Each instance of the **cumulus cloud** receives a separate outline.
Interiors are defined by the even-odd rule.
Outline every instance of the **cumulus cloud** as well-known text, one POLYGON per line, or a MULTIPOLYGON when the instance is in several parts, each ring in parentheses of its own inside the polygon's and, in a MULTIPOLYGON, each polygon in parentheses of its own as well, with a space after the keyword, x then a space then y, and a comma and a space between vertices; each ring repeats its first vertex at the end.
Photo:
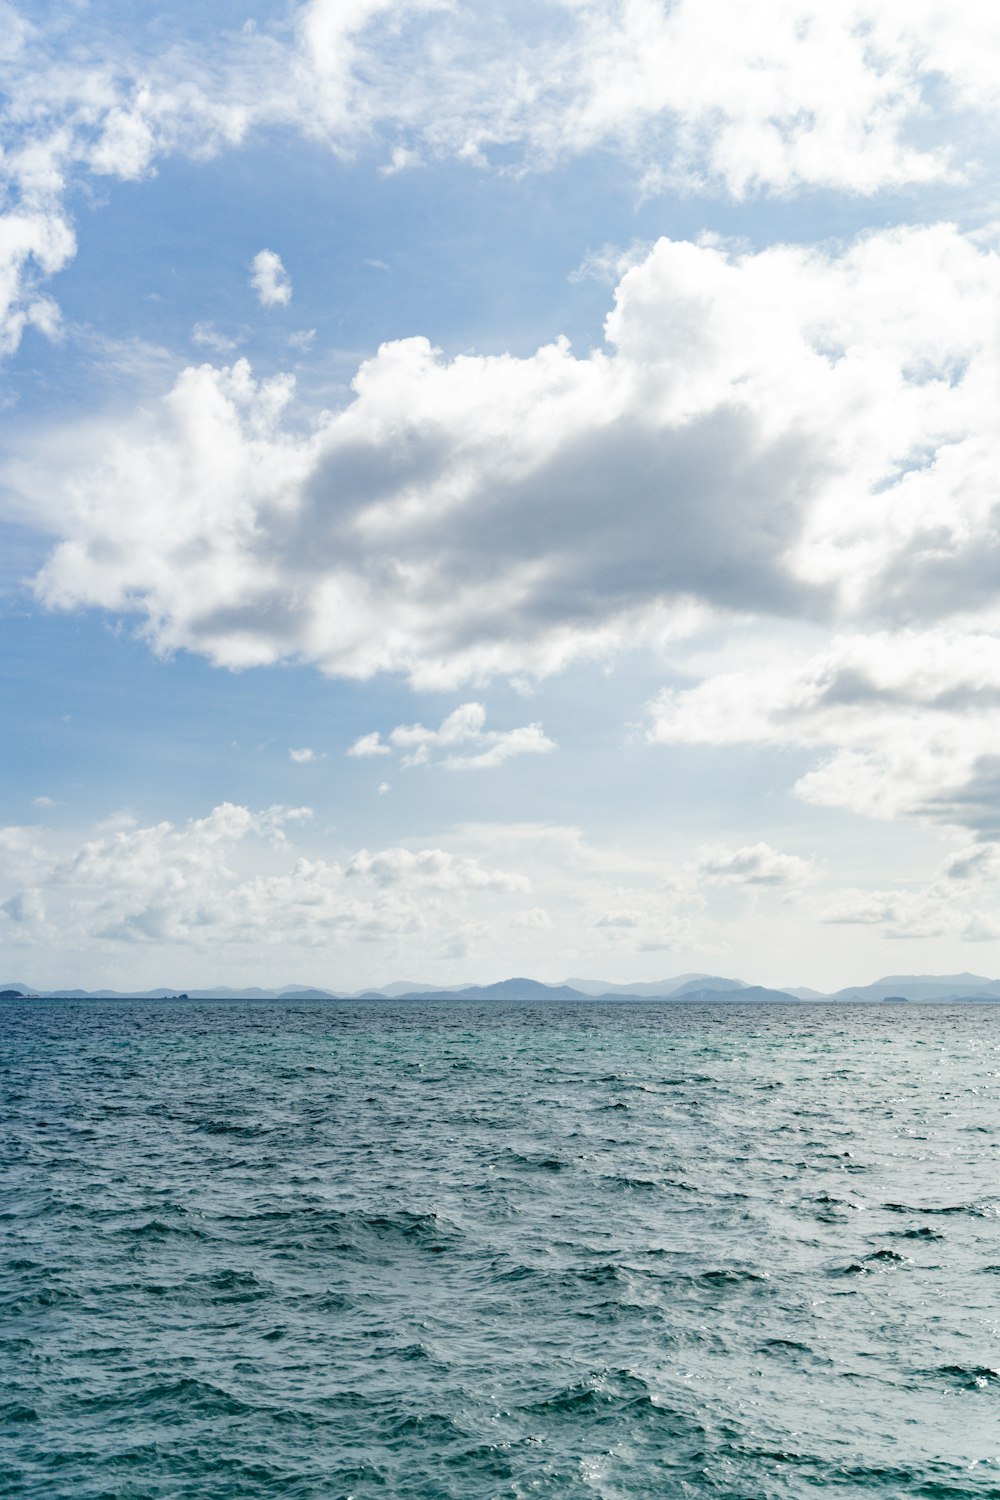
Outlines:
MULTIPOLYGON (((39 285, 64 267, 75 251, 65 194, 82 175, 141 180, 168 154, 205 155, 241 144, 251 131, 293 129, 343 155, 376 138, 393 172, 445 154, 475 165, 538 169, 594 149, 619 153, 650 192, 668 184, 735 196, 823 187, 862 193, 957 177, 976 168, 964 158, 969 140, 995 141, 1000 25, 988 7, 929 0, 799 0, 777 7, 769 0, 588 0, 555 0, 514 16, 503 0, 443 4, 438 0, 305 0, 284 39, 255 27, 158 45, 145 27, 120 23, 112 37, 99 21, 76 20, 72 58, 66 58, 63 27, 5 3, 0 17, 0 82, 9 105, 0 113, 0 178, 6 202, 0 235, 0 354, 13 350, 28 325, 55 330, 58 310, 39 285)), ((261 296, 286 303, 288 283, 264 270, 261 296)))
MULTIPOLYGON (((631 961, 642 954, 735 951, 741 908, 766 932, 788 884, 803 876, 794 859, 766 845, 673 851, 589 845, 572 826, 502 823, 462 825, 433 842, 332 850, 305 808, 278 806, 259 810, 224 802, 200 818, 149 823, 118 815, 84 836, 45 819, 45 827, 0 829, 0 936, 12 948, 73 953, 95 974, 120 948, 143 949, 150 983, 160 982, 171 953, 193 953, 199 964, 222 955, 229 972, 249 961, 276 974, 301 947, 329 951, 332 960, 353 967, 358 984, 371 983, 371 945, 379 945, 383 961, 433 961, 471 946, 486 971, 572 972, 577 960, 612 955, 631 961), (512 965, 514 933, 522 959, 512 965)), ((860 923, 887 937, 936 932, 988 940, 998 869, 991 855, 957 848, 925 889, 869 892, 821 889, 801 898, 800 919, 819 935, 837 925, 860 923)), ((353 988, 328 970, 317 982, 353 988)))
POLYGON ((605 911, 597 918, 595 925, 600 928, 625 928, 629 929, 644 926, 649 920, 649 914, 643 909, 628 908, 605 911))
POLYGON ((14 825, 0 828, 0 853, 12 857, 11 864, 17 858, 24 858, 29 866, 43 858, 41 845, 37 843, 37 831, 29 827, 14 825))
POLYGON ((439 932, 442 941, 463 927, 465 893, 474 892, 488 899, 529 891, 531 882, 516 871, 502 870, 439 849, 360 851, 345 864, 297 855, 287 831, 308 819, 308 809, 275 807, 260 812, 225 802, 204 818, 98 833, 66 853, 43 846, 25 830, 0 830, 0 850, 11 856, 5 878, 19 882, 0 902, 0 920, 18 928, 17 941, 43 943, 57 930, 63 948, 124 943, 204 947, 217 944, 322 946, 334 942, 375 941, 412 933, 439 932))
POLYGON ((946 859, 943 869, 944 876, 952 881, 969 882, 996 881, 1000 876, 1000 851, 995 844, 980 844, 966 847, 956 851, 946 859))
POLYGON ((265 249, 256 254, 251 265, 251 284, 257 293, 260 304, 264 307, 285 306, 290 302, 292 294, 291 282, 279 255, 273 251, 265 249))
POLYGON ((349 756, 365 757, 389 754, 394 749, 403 751, 402 766, 409 767, 433 762, 449 769, 458 770, 494 768, 515 757, 526 754, 546 753, 557 748, 556 744, 544 734, 540 724, 534 723, 507 731, 486 730, 486 711, 482 704, 473 702, 462 705, 447 716, 437 730, 429 729, 420 724, 398 726, 389 732, 387 744, 376 731, 358 739, 347 751, 349 756))
POLYGON ((923 115, 939 122, 930 139, 941 142, 949 115, 973 110, 988 117, 996 107, 1000 26, 981 8, 948 6, 941 0, 852 0, 834 7, 810 0, 777 6, 767 0, 633 0, 625 6, 610 0, 560 0, 516 17, 498 0, 444 6, 429 0, 396 6, 387 26, 383 0, 345 6, 312 0, 298 12, 298 118, 305 129, 335 138, 351 123, 398 136, 390 148, 390 171, 447 151, 488 166, 495 147, 517 150, 523 163, 537 167, 597 148, 617 150, 645 170, 647 184, 686 183, 733 194, 826 186, 862 192, 943 177, 962 168, 941 145, 917 144, 913 126, 923 115))
POLYGON ((316 761, 318 758, 317 754, 311 747, 303 747, 299 748, 289 748, 289 755, 292 761, 297 764, 307 764, 316 761))
POLYGON ((447 755, 441 763, 447 768, 460 770, 495 768, 512 758, 527 754, 547 753, 557 748, 556 743, 544 734, 539 723, 533 723, 507 732, 487 731, 473 743, 485 744, 485 748, 476 750, 470 753, 447 755))
POLYGON ((722 847, 706 847, 698 851, 696 870, 698 879, 706 882, 727 885, 779 885, 800 884, 814 877, 814 870, 811 862, 795 855, 781 853, 763 841, 754 845, 733 849, 722 847))
POLYGON ((985 912, 976 903, 995 895, 984 887, 995 886, 1000 876, 1000 864, 995 847, 960 850, 947 858, 938 874, 929 883, 889 889, 849 889, 837 891, 817 906, 821 923, 874 928, 891 940, 913 940, 948 937, 965 942, 990 942, 1000 937, 1000 927, 995 914, 995 899, 985 912))
POLYGON ((363 876, 382 886, 412 883, 416 878, 423 884, 437 889, 452 890, 463 888, 526 891, 531 889, 531 882, 519 874, 485 869, 473 859, 457 859, 451 854, 438 848, 414 852, 397 846, 372 854, 364 849, 354 856, 346 870, 348 877, 363 876))
POLYGON ((884 819, 910 814, 974 829, 984 840, 1000 839, 1000 758, 996 750, 1000 728, 1000 641, 994 635, 941 629, 836 637, 827 649, 811 657, 773 652, 770 664, 762 668, 719 673, 690 688, 664 691, 651 706, 649 736, 654 742, 723 745, 763 744, 831 752, 797 780, 794 791, 804 800, 884 819))
POLYGON ((271 90, 255 87, 267 49, 261 40, 213 68, 180 44, 159 56, 141 57, 138 36, 131 43, 121 30, 113 39, 81 24, 75 29, 73 50, 67 55, 62 19, 27 21, 20 10, 6 3, 0 11, 0 87, 4 102, 0 109, 0 356, 12 353, 31 325, 53 338, 60 330, 59 310, 43 286, 69 263, 77 248, 66 198, 75 184, 87 176, 137 181, 152 171, 157 158, 169 154, 204 155, 241 141, 254 113, 265 109, 271 90))
POLYGON ((937 892, 896 890, 882 891, 849 890, 842 893, 820 910, 820 920, 828 924, 877 928, 887 939, 899 941, 933 939, 949 936, 976 941, 989 940, 984 933, 981 913, 968 913, 956 904, 942 900, 937 892))
POLYGON ((383 756, 391 754, 391 747, 383 742, 377 730, 360 737, 350 746, 346 753, 349 757, 364 758, 383 756))
POLYGON ((580 358, 561 340, 526 358, 464 355, 447 362, 419 337, 386 344, 358 370, 350 403, 307 426, 287 416, 295 385, 289 376, 256 382, 247 363, 187 369, 158 411, 104 427, 99 463, 65 441, 41 446, 7 471, 26 508, 61 539, 37 584, 48 604, 140 611, 158 649, 188 648, 232 667, 294 659, 352 678, 399 670, 421 686, 447 687, 500 672, 538 674, 638 643, 668 641, 705 619, 707 610, 899 625, 949 615, 998 621, 989 559, 1000 516, 990 477, 1000 460, 993 394, 1000 375, 1000 338, 993 313, 1000 290, 1000 256, 945 226, 869 234, 839 253, 780 245, 753 255, 722 244, 661 241, 618 284, 604 347, 580 358))

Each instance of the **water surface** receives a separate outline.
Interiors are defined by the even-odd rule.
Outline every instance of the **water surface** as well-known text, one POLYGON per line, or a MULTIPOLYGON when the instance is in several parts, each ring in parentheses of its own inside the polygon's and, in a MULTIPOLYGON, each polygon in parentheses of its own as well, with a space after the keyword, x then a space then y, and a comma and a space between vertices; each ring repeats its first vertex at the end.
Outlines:
POLYGON ((0 1003, 0 1494, 49 1500, 228 1500, 241 1495, 376 1500, 489 1500, 493 1497, 725 1497, 729 1500, 800 1500, 822 1491, 845 1497, 995 1497, 1000 1495, 1000 1179, 997 1175, 1000 1011, 992 1007, 595 1004, 124 1002, 0 1003))

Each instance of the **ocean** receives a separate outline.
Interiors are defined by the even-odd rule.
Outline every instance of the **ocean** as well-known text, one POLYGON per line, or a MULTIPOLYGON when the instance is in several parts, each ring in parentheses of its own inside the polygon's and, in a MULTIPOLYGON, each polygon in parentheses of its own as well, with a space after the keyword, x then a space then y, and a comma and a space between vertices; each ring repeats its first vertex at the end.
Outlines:
POLYGON ((0 1005, 0 1494, 44 1500, 219 1500, 273 1495, 298 1500, 487 1500, 497 1497, 725 1497, 730 1500, 1000 1496, 1000 1011, 996 1007, 364 1002, 5 1002, 0 1005))

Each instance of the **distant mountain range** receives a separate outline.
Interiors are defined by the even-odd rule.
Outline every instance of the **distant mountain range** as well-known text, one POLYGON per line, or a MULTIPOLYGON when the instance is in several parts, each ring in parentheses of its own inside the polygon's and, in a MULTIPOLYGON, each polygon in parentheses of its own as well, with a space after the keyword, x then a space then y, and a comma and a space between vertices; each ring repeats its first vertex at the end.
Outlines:
POLYGON ((827 994, 802 986, 776 990, 710 974, 688 973, 660 981, 623 984, 575 977, 555 986, 521 976, 492 984, 445 987, 398 981, 380 988, 354 992, 290 985, 279 989, 219 986, 185 991, 162 986, 142 992, 70 989, 43 991, 18 981, 0 983, 0 998, 87 999, 131 998, 138 999, 241 999, 260 1000, 387 999, 424 998, 527 1001, 652 1000, 693 1003, 734 1002, 738 1003, 893 1002, 1000 1001, 1000 981, 967 973, 955 975, 891 975, 864 986, 852 986, 827 994))

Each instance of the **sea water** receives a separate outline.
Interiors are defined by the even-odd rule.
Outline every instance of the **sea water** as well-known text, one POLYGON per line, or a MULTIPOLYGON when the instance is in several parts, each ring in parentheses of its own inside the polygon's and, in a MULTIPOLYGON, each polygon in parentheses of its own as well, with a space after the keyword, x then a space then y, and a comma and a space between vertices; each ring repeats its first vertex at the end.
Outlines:
POLYGON ((2 1238, 0 1242, 0 1494, 51 1500, 226 1500, 236 1496, 440 1500, 493 1497, 872 1497, 1000 1496, 1000 1010, 992 1007, 589 1004, 118 1002, 13 1002, 0 1007, 2 1238))

